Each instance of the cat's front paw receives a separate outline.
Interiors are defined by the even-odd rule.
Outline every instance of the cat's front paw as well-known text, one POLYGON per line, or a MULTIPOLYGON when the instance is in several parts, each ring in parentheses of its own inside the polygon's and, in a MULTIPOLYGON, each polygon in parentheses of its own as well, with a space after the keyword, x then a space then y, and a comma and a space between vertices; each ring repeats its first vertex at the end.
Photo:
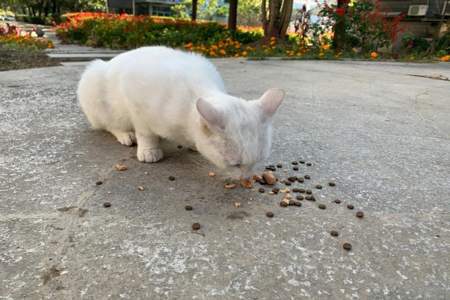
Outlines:
POLYGON ((163 157, 163 151, 160 149, 139 149, 138 147, 137 156, 138 160, 142 162, 152 163, 161 160, 163 157))
POLYGON ((113 134, 115 135, 117 139, 122 145, 131 146, 136 143, 136 138, 134 133, 132 132, 114 132, 113 134))

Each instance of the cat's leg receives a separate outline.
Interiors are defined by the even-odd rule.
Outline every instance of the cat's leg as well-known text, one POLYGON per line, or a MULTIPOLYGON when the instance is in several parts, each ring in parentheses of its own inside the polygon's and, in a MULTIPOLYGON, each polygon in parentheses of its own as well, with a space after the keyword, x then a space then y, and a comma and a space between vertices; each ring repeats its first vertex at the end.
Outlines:
POLYGON ((115 136, 119 143, 123 144, 121 145, 131 146, 136 143, 136 137, 134 133, 134 132, 121 131, 117 130, 111 130, 110 132, 115 136))
POLYGON ((143 134, 136 132, 136 138, 138 146, 137 147, 137 157, 139 161, 144 162, 157 162, 163 158, 163 152, 159 145, 160 139, 157 135, 150 133, 143 134))

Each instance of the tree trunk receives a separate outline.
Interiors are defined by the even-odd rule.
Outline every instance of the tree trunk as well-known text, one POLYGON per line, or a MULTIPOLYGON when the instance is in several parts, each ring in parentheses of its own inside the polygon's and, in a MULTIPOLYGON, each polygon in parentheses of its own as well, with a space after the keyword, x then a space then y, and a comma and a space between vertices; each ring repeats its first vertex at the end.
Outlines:
POLYGON ((262 0, 262 23, 264 30, 264 40, 265 42, 269 41, 273 37, 277 39, 284 39, 289 25, 292 13, 293 5, 293 0, 269 0, 269 13, 267 17, 266 4, 266 0, 262 0))
POLYGON ((229 12, 228 23, 228 27, 232 32, 236 31, 237 21, 237 16, 238 0, 230 0, 229 3, 229 12))
MULTIPOLYGON (((345 25, 344 21, 342 17, 339 17, 338 20, 335 25, 334 32, 333 42, 335 50, 337 51, 341 51, 345 46, 345 25)), ((344 5, 344 0, 338 0, 337 3, 337 8, 340 9, 344 9, 345 3, 344 5)))
POLYGON ((196 21, 197 17, 197 12, 198 0, 192 0, 192 12, 191 19, 192 21, 196 21))

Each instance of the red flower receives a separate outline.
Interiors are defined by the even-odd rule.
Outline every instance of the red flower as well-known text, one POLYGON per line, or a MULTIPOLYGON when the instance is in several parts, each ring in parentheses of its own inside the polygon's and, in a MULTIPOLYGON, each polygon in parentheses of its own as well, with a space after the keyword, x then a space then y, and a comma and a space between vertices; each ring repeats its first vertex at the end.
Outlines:
POLYGON ((336 14, 339 16, 343 17, 345 14, 345 9, 343 8, 336 8, 336 14))

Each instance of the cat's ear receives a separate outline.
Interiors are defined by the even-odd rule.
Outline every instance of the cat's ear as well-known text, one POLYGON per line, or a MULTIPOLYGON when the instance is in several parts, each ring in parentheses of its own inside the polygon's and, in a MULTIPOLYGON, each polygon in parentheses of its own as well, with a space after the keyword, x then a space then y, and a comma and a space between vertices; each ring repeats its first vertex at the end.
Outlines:
POLYGON ((263 113, 264 118, 269 118, 273 116, 282 102, 284 98, 285 94, 285 92, 281 89, 272 88, 272 89, 267 90, 259 100, 263 113))
POLYGON ((205 100, 201 98, 199 98, 196 103, 196 107, 203 120, 205 121, 208 126, 216 129, 223 130, 225 129, 225 119, 223 113, 216 109, 212 104, 205 100))

